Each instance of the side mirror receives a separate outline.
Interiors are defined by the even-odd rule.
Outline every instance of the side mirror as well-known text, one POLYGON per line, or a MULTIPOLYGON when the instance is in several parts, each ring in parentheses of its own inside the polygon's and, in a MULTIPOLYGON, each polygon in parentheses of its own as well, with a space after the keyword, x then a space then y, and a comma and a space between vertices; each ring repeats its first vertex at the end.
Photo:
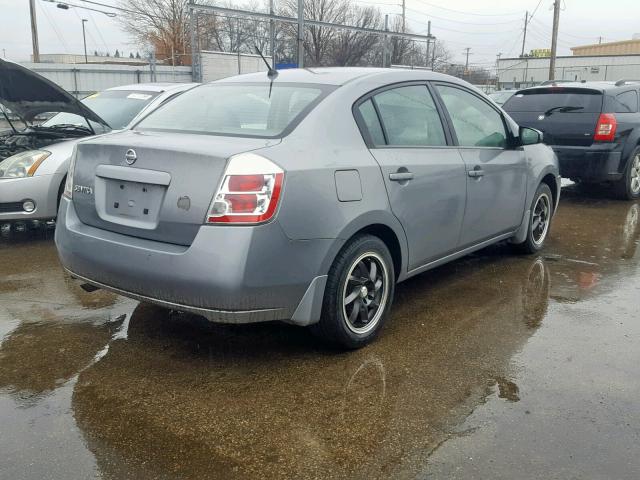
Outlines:
POLYGON ((520 144, 524 146, 525 145, 531 145, 541 143, 543 142, 543 132, 533 128, 527 127, 520 127, 519 132, 520 144))

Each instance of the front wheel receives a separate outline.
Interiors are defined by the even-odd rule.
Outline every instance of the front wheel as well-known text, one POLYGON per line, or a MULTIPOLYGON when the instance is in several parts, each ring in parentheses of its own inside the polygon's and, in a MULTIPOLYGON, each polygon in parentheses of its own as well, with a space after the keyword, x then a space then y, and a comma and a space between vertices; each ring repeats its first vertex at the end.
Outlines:
POLYGON ((361 235, 352 239, 337 256, 329 272, 323 304, 321 320, 311 327, 312 331, 329 343, 340 348, 351 349, 360 348, 373 340, 382 328, 392 304, 394 294, 395 280, 394 267, 390 252, 384 242, 377 237, 370 235, 361 235))
POLYGON ((527 236, 524 242, 516 245, 521 252, 530 254, 535 253, 542 249, 546 241, 553 215, 553 196, 548 185, 542 182, 537 189, 532 202, 529 222, 527 236))
POLYGON ((616 196, 621 199, 626 200, 634 200, 640 198, 640 147, 634 150, 629 159, 623 176, 614 186, 616 196))

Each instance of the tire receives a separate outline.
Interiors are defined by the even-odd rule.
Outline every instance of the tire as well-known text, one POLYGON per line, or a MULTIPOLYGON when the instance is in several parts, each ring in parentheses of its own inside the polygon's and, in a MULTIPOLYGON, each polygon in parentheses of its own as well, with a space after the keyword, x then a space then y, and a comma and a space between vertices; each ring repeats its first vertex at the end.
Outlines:
POLYGON ((531 205, 531 212, 528 224, 528 231, 525 241, 519 244, 516 244, 516 248, 522 253, 529 254, 537 253, 544 247, 549 231, 554 209, 553 196, 549 187, 546 183, 542 183, 538 186, 531 205))
POLYGON ((370 235, 358 235, 348 242, 339 253, 330 269, 324 295, 321 319, 317 324, 311 326, 312 331, 330 345, 342 349, 357 349, 369 343, 378 335, 384 324, 392 305, 395 286, 395 276, 393 260, 385 243, 377 237, 370 235))
POLYGON ((617 198, 624 200, 634 200, 640 198, 640 146, 633 151, 628 160, 623 177, 619 181, 614 184, 614 193, 617 198))

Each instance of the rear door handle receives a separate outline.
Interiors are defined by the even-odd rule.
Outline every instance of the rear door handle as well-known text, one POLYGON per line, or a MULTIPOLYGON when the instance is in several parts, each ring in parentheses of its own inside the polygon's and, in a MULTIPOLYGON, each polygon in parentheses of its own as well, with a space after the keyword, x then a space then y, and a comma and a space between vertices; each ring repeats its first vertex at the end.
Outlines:
POLYGON ((476 167, 472 170, 468 171, 468 176, 474 178, 479 178, 484 176, 484 169, 483 171, 480 167, 476 167))
POLYGON ((390 173, 388 178, 392 181, 406 181, 411 180, 415 177, 414 176, 412 172, 398 172, 394 173, 390 173))

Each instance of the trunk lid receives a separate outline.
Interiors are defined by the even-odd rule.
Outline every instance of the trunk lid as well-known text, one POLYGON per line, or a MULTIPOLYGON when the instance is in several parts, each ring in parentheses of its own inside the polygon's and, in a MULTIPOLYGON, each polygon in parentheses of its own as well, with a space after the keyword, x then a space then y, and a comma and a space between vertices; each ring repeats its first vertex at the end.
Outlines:
POLYGON ((602 109, 603 94, 599 90, 580 87, 567 87, 554 86, 550 87, 536 88, 519 91, 504 104, 503 108, 519 125, 538 129, 544 133, 544 143, 553 146, 588 146, 592 144, 596 125, 602 109))
POLYGON ((190 245, 204 221, 213 196, 221 180, 228 158, 235 154, 267 147, 276 144, 279 140, 227 137, 179 133, 127 131, 112 135, 106 135, 78 145, 74 176, 73 202, 80 220, 84 223, 101 229, 141 238, 183 245, 190 245))

